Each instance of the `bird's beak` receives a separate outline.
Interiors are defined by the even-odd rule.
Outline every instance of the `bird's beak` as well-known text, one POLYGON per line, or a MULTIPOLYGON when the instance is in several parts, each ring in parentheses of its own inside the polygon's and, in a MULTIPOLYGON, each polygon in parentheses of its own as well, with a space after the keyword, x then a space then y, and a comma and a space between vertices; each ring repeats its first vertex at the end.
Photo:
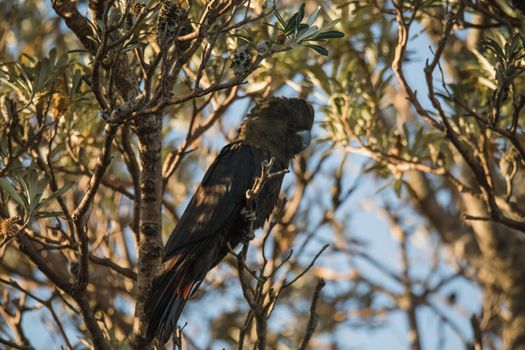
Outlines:
POLYGON ((309 146, 311 139, 311 134, 310 130, 304 130, 296 132, 296 134, 301 140, 301 144, 303 149, 307 148, 309 146))

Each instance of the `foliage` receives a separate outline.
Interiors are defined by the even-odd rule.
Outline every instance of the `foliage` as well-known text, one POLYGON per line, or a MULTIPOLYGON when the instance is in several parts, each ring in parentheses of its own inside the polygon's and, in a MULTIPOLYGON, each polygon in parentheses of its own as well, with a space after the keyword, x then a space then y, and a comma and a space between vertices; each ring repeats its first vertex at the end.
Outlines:
POLYGON ((232 139, 235 127, 252 103, 271 94, 300 95, 316 104, 317 144, 293 161, 280 202, 267 226, 251 244, 233 253, 210 274, 185 315, 190 322, 173 340, 190 348, 344 348, 364 340, 371 349, 395 328, 412 335, 401 344, 412 349, 433 348, 519 348, 523 341, 525 274, 523 259, 525 220, 524 44, 523 14, 518 1, 353 1, 268 3, 261 1, 51 1, 9 1, 0 2, 0 63, 0 282, 3 297, 0 307, 0 343, 13 347, 39 347, 42 336, 50 347, 143 348, 143 298, 158 267, 162 237, 171 231, 201 175, 222 145, 232 139), (34 334, 48 324, 58 336, 34 334), (479 291, 483 300, 473 301, 479 291))

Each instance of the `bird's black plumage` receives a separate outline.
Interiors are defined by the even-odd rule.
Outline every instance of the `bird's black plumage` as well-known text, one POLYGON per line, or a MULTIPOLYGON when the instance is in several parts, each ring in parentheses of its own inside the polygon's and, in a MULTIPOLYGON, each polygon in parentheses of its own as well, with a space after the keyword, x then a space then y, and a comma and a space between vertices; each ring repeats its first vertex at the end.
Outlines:
MULTIPOLYGON (((275 158, 272 173, 288 168, 289 159, 305 148, 304 133, 309 133, 313 122, 313 109, 302 99, 270 98, 255 107, 241 125, 236 140, 225 146, 207 171, 202 181, 165 245, 162 272, 153 282, 151 291, 146 301, 145 308, 148 325, 146 337, 150 341, 158 334, 163 344, 169 339, 186 302, 204 279, 207 272, 220 262, 228 252, 228 245, 234 247, 241 242, 250 224, 240 212, 246 205, 245 192, 253 186, 255 178, 260 174, 262 162, 275 158)), ((255 200, 255 217, 253 228, 261 227, 270 214, 278 197, 283 178, 282 174, 267 181, 255 200)))

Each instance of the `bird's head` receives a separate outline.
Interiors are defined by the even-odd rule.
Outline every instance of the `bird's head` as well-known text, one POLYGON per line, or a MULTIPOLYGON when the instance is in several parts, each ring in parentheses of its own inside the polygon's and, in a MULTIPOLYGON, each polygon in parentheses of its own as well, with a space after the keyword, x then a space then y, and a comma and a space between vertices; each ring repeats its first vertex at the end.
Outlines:
POLYGON ((299 153, 303 150, 310 144, 311 136, 311 130, 314 118, 314 112, 312 106, 303 99, 297 98, 270 97, 257 104, 249 113, 241 125, 239 129, 237 138, 261 148, 265 149, 277 155, 288 159, 299 153))

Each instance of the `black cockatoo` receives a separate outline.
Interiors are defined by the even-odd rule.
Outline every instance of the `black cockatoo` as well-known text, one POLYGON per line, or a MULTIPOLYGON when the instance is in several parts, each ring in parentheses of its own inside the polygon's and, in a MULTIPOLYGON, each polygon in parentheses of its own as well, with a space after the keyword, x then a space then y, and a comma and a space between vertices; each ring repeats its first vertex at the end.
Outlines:
POLYGON ((313 108, 303 99, 293 98, 271 97, 263 101, 254 107, 240 125, 235 140, 225 146, 207 171, 201 183, 170 236, 165 246, 161 274, 154 280, 145 305, 145 310, 148 323, 147 340, 151 341, 158 334, 162 343, 166 343, 171 336, 186 302, 199 286, 208 272, 222 260, 228 252, 228 244, 233 248, 245 239, 251 228, 255 229, 261 227, 272 211, 278 197, 284 175, 273 177, 266 182, 254 201, 251 213, 247 213, 245 192, 252 188, 255 178, 260 175, 262 162, 275 158, 271 172, 277 172, 288 168, 290 160, 309 145, 314 115, 313 108))

